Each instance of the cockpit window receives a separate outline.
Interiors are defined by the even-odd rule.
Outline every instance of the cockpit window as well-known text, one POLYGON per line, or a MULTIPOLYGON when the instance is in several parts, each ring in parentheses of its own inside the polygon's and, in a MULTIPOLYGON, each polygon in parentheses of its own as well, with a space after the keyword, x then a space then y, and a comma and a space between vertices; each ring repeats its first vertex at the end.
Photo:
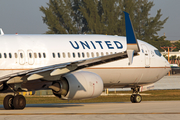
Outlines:
POLYGON ((158 50, 154 50, 156 55, 158 55, 160 58, 162 56, 160 52, 158 50))

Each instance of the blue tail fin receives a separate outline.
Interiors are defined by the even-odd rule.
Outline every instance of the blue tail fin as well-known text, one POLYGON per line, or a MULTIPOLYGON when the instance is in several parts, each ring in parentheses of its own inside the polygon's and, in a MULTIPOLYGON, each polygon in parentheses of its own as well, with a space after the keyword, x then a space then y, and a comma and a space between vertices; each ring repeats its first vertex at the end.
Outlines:
POLYGON ((124 12, 125 16, 125 21, 126 31, 127 45, 127 50, 134 50, 135 52, 139 52, 139 48, 137 40, 135 36, 135 35, 131 21, 128 13, 126 12, 124 12))

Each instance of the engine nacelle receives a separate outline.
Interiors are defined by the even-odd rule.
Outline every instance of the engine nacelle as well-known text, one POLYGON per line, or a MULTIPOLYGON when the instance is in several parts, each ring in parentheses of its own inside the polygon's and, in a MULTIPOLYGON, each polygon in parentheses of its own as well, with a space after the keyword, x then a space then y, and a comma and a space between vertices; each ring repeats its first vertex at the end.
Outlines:
MULTIPOLYGON (((62 88, 68 88, 67 93, 65 91, 64 94, 61 94, 61 92, 59 92, 59 95, 55 94, 56 96, 61 98, 62 99, 74 99, 72 100, 79 99, 85 99, 97 97, 102 93, 103 89, 103 82, 101 78, 97 74, 90 72, 84 71, 80 71, 78 72, 70 73, 64 76, 63 81, 66 80, 68 85, 64 85, 69 87, 62 87, 64 86, 62 85, 66 83, 64 81, 63 84, 60 83, 62 88)), ((61 89, 64 91, 66 90, 61 89)))

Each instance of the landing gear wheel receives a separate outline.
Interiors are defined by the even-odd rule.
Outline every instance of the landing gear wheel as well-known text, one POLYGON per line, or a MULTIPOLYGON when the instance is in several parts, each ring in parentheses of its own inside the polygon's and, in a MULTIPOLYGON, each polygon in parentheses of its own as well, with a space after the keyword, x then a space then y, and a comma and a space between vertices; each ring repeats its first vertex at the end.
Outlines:
POLYGON ((135 103, 134 99, 134 95, 131 95, 130 100, 132 103, 135 103))
POLYGON ((15 109, 24 109, 26 105, 26 101, 25 97, 21 95, 16 95, 18 96, 15 96, 13 100, 13 104, 15 109))
POLYGON ((4 98, 3 102, 4 108, 7 110, 14 109, 13 102, 14 96, 12 95, 8 95, 4 98))
POLYGON ((130 99, 132 103, 139 103, 143 100, 142 99, 141 95, 137 94, 132 94, 134 95, 131 95, 130 99))
POLYGON ((142 99, 141 95, 137 94, 134 96, 134 101, 135 103, 139 103, 143 100, 142 99))

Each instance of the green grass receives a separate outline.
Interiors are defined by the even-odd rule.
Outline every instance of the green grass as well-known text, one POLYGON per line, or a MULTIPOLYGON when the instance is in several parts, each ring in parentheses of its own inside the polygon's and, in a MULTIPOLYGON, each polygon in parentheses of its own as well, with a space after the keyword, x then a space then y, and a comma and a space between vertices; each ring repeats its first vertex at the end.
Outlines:
MULTIPOLYGON (((43 103, 41 104, 48 103, 84 103, 101 102, 130 102, 130 95, 107 95, 109 96, 100 96, 96 98, 92 99, 84 100, 62 100, 56 97, 49 97, 31 96, 26 96, 25 95, 27 104, 36 104, 43 103)), ((141 93, 148 94, 150 95, 142 95, 142 100, 145 101, 159 101, 180 100, 180 90, 155 90, 151 91, 146 91, 141 93)), ((121 93, 126 94, 130 94, 133 92, 129 91, 120 91, 122 92, 117 92, 117 94, 121 93)), ((4 104, 3 103, 4 96, 1 96, 0 99, 0 104, 4 104)), ((112 93, 111 91, 110 94, 112 93)))

